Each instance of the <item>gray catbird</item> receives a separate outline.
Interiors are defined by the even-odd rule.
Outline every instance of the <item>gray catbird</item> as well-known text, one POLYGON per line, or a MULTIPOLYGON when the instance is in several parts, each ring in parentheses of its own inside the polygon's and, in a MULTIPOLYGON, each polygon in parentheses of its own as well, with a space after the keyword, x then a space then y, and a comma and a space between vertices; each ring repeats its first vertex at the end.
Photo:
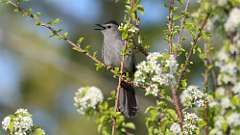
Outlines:
MULTIPOLYGON (((118 29, 119 24, 115 21, 109 21, 103 24, 96 24, 97 26, 98 27, 94 30, 100 30, 102 33, 104 37, 104 43, 102 49, 102 56, 105 64, 108 65, 120 67, 120 65, 122 58, 121 51, 123 50, 124 46, 125 45, 123 40, 121 39, 121 35, 118 29)), ((119 95, 119 109, 126 117, 130 118, 135 116, 137 112, 138 109, 135 94, 134 88, 130 85, 126 83, 122 82, 121 83, 121 87, 119 95)), ((134 72, 135 67, 133 57, 133 53, 132 53, 125 56, 124 66, 123 71, 128 72, 131 76, 134 72)))

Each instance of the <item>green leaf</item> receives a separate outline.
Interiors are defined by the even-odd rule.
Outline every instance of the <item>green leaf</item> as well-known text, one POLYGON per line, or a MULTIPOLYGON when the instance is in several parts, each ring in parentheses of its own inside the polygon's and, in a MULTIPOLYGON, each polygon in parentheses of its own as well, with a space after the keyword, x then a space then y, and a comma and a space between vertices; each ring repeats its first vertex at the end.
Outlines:
POLYGON ((14 129, 14 120, 15 116, 13 115, 8 116, 11 118, 10 125, 9 123, 8 129, 10 133, 13 133, 14 129))
POLYGON ((113 70, 114 74, 114 75, 118 75, 120 71, 120 68, 118 67, 114 67, 114 72, 113 70))
POLYGON ((170 109, 166 109, 166 111, 171 117, 175 122, 177 119, 177 115, 175 111, 176 110, 170 109))
POLYGON ((198 121, 198 125, 199 127, 203 127, 208 124, 203 120, 199 120, 201 121, 198 121))
POLYGON ((121 130, 121 132, 125 133, 126 131, 126 129, 124 128, 119 129, 121 130))
POLYGON ((42 23, 38 21, 34 23, 36 24, 35 25, 37 26, 41 26, 42 23))
POLYGON ((57 18, 52 22, 52 25, 55 25, 60 23, 61 21, 61 19, 57 18))
POLYGON ((142 5, 138 5, 137 10, 138 8, 138 10, 143 16, 144 12, 144 7, 142 5))
POLYGON ((35 15, 36 17, 40 17, 41 16, 41 12, 36 12, 35 15))
POLYGON ((122 35, 122 39, 124 40, 128 38, 128 32, 123 32, 122 35))
POLYGON ((186 81, 185 79, 181 81, 181 85, 183 88, 184 90, 187 86, 187 79, 186 81))
POLYGON ((68 32, 64 32, 63 35, 64 39, 67 39, 69 34, 68 32))
POLYGON ((231 100, 232 104, 235 105, 239 105, 240 104, 240 100, 238 96, 237 97, 236 95, 232 97, 231 100))
POLYGON ((177 1, 181 4, 184 4, 184 0, 179 0, 177 1))
POLYGON ((79 45, 83 42, 85 38, 83 37, 79 37, 78 41, 77 39, 77 44, 79 44, 79 45))
POLYGON ((44 131, 40 128, 38 128, 34 130, 33 135, 45 135, 44 131))
POLYGON ((129 122, 125 124, 125 127, 131 129, 135 129, 135 125, 133 123, 129 122))
POLYGON ((99 63, 94 64, 96 65, 96 71, 98 71, 104 67, 105 66, 99 63))

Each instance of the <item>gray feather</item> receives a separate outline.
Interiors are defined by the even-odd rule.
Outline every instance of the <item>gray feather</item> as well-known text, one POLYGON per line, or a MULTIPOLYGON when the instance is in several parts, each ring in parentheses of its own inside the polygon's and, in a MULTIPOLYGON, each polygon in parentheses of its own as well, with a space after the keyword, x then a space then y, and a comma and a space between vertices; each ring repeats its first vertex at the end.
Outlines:
MULTIPOLYGON (((119 32, 118 31, 117 25, 111 24, 111 28, 102 30, 101 32, 103 33, 104 37, 104 42, 102 50, 102 56, 105 64, 108 65, 115 66, 119 67, 122 59, 121 52, 123 50, 124 46, 124 42, 121 38, 121 36, 119 32)), ((122 113, 127 117, 131 117, 135 116, 138 108, 137 105, 137 101, 135 95, 134 88, 126 84, 121 83, 120 97, 119 100, 119 108, 122 113)), ((126 71, 131 74, 133 74, 134 70, 133 54, 130 54, 125 56, 124 67, 124 72, 126 72, 126 71)), ((105 24, 106 26, 105 27, 109 26, 109 24, 105 24)))

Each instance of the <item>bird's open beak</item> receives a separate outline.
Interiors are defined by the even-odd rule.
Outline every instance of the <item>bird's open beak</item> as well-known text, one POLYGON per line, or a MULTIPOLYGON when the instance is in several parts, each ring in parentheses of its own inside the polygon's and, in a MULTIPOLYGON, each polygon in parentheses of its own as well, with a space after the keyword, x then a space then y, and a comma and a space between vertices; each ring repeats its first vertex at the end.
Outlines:
POLYGON ((96 24, 97 28, 94 28, 94 30, 102 30, 106 29, 103 25, 99 24, 96 24))

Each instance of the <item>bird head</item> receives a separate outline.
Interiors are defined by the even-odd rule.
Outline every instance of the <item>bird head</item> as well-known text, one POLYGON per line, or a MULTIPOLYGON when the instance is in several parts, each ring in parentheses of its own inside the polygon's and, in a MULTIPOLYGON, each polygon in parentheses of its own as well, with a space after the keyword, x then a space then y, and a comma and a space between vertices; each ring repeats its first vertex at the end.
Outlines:
POLYGON ((107 22, 103 23, 105 24, 96 24, 96 26, 95 30, 98 30, 102 32, 104 36, 112 36, 118 34, 119 34, 119 33, 118 29, 119 25, 116 21, 109 21, 107 22))

